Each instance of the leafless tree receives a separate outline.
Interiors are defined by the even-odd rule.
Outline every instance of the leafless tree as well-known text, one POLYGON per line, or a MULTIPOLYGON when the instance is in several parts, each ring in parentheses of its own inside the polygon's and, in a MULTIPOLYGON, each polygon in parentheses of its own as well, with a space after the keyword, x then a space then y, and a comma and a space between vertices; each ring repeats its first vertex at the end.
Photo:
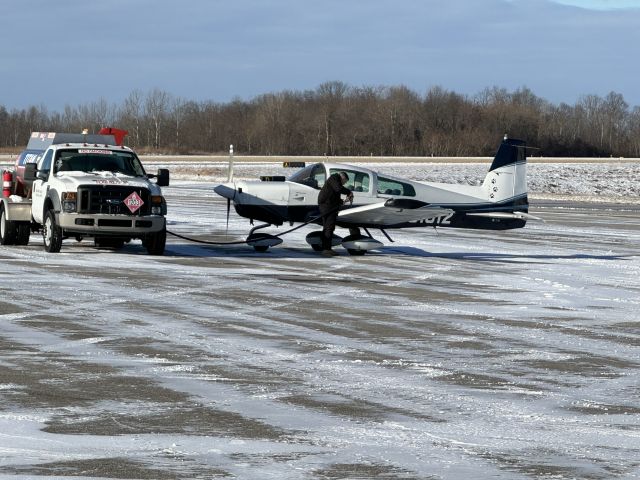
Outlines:
POLYGON ((144 109, 145 115, 150 123, 149 131, 150 131, 153 144, 152 145, 155 149, 159 149, 161 141, 161 129, 166 116, 168 107, 170 100, 170 96, 168 93, 157 88, 155 88, 147 94, 144 104, 144 109))
POLYGON ((640 106, 631 109, 620 93, 611 92, 603 98, 596 95, 584 95, 573 105, 563 103, 555 105, 537 96, 526 86, 513 91, 498 87, 487 88, 471 98, 438 86, 431 88, 421 95, 404 86, 382 87, 352 87, 340 81, 323 83, 313 90, 267 93, 248 100, 236 98, 226 104, 209 100, 197 102, 174 96, 157 88, 145 93, 134 89, 119 107, 102 98, 90 103, 64 107, 63 112, 50 112, 42 105, 8 111, 0 104, 0 147, 17 147, 26 144, 31 131, 81 131, 82 127, 95 131, 104 126, 115 126, 130 131, 128 143, 137 148, 149 148, 180 152, 226 152, 232 142, 239 153, 263 154, 388 155, 490 155, 495 149, 496 140, 506 133, 540 147, 543 155, 600 156, 605 155, 640 156, 640 106))

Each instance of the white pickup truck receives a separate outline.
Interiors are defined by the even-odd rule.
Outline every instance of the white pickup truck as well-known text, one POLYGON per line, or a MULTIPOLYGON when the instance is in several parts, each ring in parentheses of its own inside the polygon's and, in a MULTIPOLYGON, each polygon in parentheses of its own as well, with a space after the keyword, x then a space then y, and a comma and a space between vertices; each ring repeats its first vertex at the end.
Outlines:
POLYGON ((46 252, 60 252, 64 238, 81 240, 86 237, 93 237, 96 245, 116 248, 133 239, 140 239, 150 255, 164 254, 166 239, 166 202, 159 187, 169 185, 169 171, 159 168, 157 175, 148 175, 134 151, 118 143, 113 135, 70 134, 34 131, 25 151, 18 158, 14 172, 7 172, 16 179, 12 184, 10 196, 5 189, 0 208, 0 243, 4 245, 27 245, 31 232, 42 232, 46 252))

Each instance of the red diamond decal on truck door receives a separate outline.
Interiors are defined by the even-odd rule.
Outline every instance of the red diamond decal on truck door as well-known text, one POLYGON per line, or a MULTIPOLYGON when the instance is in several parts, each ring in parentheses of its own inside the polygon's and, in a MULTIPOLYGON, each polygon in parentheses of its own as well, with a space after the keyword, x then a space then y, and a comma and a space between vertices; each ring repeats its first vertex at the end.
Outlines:
POLYGON ((126 198, 125 198, 123 202, 132 213, 134 213, 145 204, 138 194, 134 191, 126 198))

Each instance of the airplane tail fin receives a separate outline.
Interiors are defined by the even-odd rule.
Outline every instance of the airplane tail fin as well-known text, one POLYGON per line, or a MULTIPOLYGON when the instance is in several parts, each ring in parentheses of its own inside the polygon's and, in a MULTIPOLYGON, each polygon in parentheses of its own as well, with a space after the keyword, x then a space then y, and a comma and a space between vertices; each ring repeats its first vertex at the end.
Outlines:
POLYGON ((510 207, 519 207, 517 210, 526 212, 528 207, 526 173, 526 144, 523 140, 510 139, 505 137, 496 154, 482 186, 486 194, 488 201, 510 207))

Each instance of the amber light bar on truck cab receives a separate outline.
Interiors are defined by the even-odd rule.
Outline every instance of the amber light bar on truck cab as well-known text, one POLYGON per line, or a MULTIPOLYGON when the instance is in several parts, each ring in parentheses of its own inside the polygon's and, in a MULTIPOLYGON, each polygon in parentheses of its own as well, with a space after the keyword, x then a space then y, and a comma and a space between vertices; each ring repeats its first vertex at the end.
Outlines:
MULTIPOLYGON (((111 149, 119 148, 125 150, 133 151, 128 146, 120 145, 114 145, 106 144, 106 143, 102 145, 106 148, 113 148, 111 149)), ((90 147, 91 145, 90 144, 86 143, 81 144, 85 147, 90 147)), ((66 147, 70 147, 73 145, 70 143, 66 143, 65 145, 66 147)), ((95 147, 99 147, 102 146, 96 143, 91 146, 95 147)))

